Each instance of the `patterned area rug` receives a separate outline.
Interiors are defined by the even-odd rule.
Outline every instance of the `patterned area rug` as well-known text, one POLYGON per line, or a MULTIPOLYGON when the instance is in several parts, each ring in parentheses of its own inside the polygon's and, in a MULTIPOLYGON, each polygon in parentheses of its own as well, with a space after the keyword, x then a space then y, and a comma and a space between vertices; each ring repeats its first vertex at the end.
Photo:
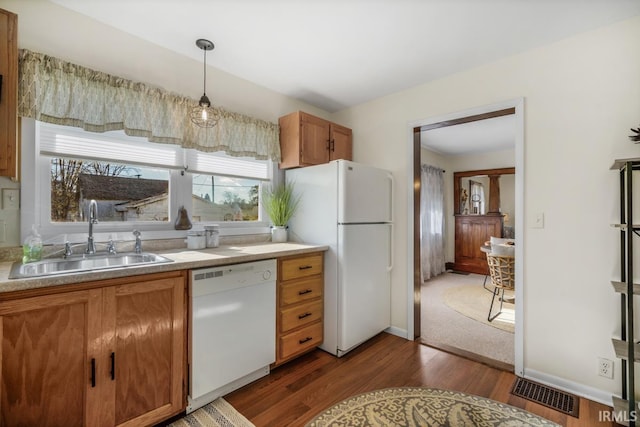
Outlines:
POLYGON ((355 396, 333 406, 310 421, 305 427, 342 426, 369 426, 373 427, 402 426, 410 427, 417 426, 499 426, 503 427, 538 426, 559 426, 550 421, 520 409, 488 399, 463 393, 436 389, 403 387, 379 390, 355 396))
POLYGON ((167 426, 170 427, 256 427, 238 412, 227 402, 223 398, 218 398, 217 400, 204 406, 167 426))
MULTIPOLYGON (((450 288, 443 292, 443 299, 447 306, 467 317, 484 324, 490 326, 503 330, 507 332, 514 333, 515 323, 515 308, 514 303, 504 302, 501 314, 490 323, 487 319, 488 313, 492 297, 492 293, 478 285, 467 285, 450 288)), ((497 296, 494 303, 493 314, 497 313, 500 303, 497 296)), ((507 291, 505 294, 505 300, 513 296, 513 291, 507 291)))

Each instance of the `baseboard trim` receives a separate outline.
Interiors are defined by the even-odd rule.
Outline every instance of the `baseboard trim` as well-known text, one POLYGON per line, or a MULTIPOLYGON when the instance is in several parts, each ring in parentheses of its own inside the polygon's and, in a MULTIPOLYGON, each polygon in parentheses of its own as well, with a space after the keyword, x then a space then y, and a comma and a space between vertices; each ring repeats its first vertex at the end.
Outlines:
POLYGON ((408 332, 406 329, 402 329, 394 326, 391 326, 386 329, 383 331, 388 333, 402 338, 407 339, 413 340, 413 338, 409 338, 408 336, 408 332))
POLYGON ((536 381, 542 384, 583 397, 601 404, 612 407, 612 393, 604 390, 598 389, 548 374, 531 369, 524 369, 524 377, 531 380, 536 381))

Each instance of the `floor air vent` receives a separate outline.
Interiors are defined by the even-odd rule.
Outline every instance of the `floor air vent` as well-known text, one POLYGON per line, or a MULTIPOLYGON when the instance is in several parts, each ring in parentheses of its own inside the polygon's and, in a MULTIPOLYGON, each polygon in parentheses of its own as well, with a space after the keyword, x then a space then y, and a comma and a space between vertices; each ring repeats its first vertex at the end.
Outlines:
POLYGON ((577 418, 579 417, 579 397, 523 378, 517 377, 511 391, 512 394, 543 405, 553 409, 577 418))

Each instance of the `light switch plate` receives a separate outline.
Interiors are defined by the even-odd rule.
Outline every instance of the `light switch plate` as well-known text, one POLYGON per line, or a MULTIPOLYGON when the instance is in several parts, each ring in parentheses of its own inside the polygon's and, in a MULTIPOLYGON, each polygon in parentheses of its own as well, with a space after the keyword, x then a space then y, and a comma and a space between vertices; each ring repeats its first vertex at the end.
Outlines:
POLYGON ((535 213, 534 222, 532 226, 532 228, 544 228, 544 213, 542 212, 537 212, 539 213, 535 213))
POLYGON ((14 189, 6 188, 2 190, 2 208, 5 210, 15 210, 19 209, 19 189, 14 189))

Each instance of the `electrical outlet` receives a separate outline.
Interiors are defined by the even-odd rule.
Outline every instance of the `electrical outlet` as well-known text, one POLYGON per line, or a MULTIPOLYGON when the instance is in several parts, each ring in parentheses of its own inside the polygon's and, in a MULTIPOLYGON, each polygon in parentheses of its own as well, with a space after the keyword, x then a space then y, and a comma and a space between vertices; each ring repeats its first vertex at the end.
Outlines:
POLYGON ((613 379, 613 361, 608 359, 602 358, 598 358, 598 375, 606 378, 613 379))

